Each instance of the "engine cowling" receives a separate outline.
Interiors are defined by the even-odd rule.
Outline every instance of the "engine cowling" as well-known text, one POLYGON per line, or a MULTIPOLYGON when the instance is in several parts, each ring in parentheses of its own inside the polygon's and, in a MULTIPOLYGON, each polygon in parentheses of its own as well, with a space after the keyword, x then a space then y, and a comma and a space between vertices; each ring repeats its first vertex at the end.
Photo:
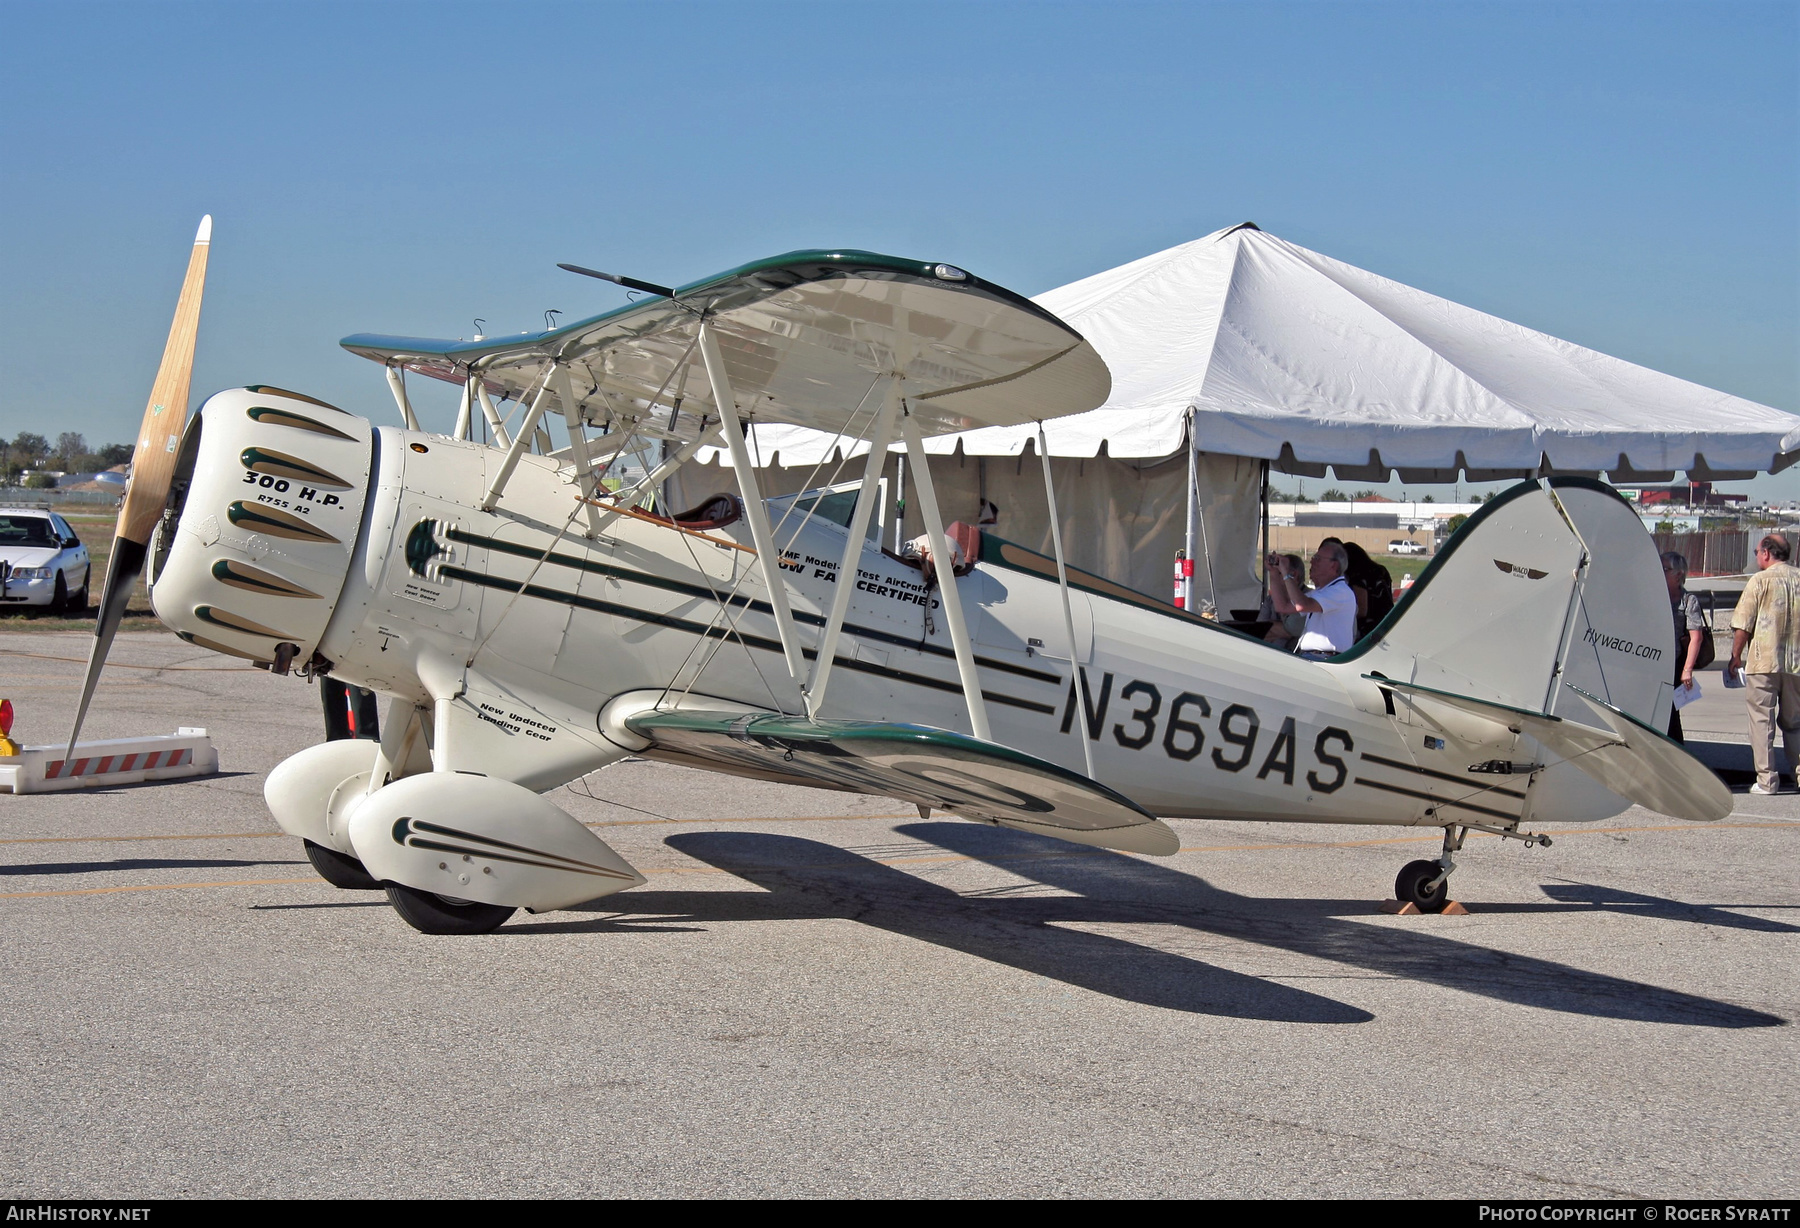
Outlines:
POLYGON ((292 661, 309 661, 329 621, 352 565, 373 462, 374 434, 369 421, 302 395, 262 386, 223 391, 209 398, 187 428, 167 511, 153 547, 148 580, 151 602, 159 618, 188 642, 285 672, 292 661))

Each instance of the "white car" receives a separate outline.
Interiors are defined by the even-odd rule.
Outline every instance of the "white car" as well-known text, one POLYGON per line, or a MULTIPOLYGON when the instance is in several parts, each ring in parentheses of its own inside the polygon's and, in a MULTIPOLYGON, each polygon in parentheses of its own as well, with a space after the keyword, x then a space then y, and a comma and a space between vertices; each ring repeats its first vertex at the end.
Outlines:
POLYGON ((61 611, 86 611, 88 607, 90 559, 88 551, 64 518, 44 508, 0 506, 0 606, 45 606, 61 611))
POLYGON ((1425 543, 1402 539, 1396 539, 1389 542, 1389 555, 1422 555, 1426 553, 1425 543))

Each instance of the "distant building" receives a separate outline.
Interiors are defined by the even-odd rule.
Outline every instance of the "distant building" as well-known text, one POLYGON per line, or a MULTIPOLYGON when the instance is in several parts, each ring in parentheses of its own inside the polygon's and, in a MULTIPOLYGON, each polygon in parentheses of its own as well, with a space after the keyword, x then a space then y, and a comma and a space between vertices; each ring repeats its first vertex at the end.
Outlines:
POLYGON ((1617 489, 1627 499, 1643 507, 1669 504, 1696 508, 1705 507, 1732 507, 1747 504, 1750 496, 1715 491, 1711 482, 1692 482, 1683 484, 1652 486, 1622 486, 1617 489))
POLYGON ((1358 512, 1302 512, 1296 511, 1292 522, 1298 527, 1395 530, 1400 527, 1398 513, 1358 512))

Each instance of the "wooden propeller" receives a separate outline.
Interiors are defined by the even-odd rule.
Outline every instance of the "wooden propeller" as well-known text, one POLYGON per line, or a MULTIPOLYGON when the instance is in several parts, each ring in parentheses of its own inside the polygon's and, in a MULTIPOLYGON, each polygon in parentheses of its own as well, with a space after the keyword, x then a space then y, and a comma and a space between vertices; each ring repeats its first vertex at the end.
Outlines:
POLYGON ((72 756, 91 698, 130 597, 140 577, 172 483, 186 417, 196 340, 213 222, 209 214, 201 220, 160 365, 140 427, 125 495, 122 501, 82 692, 67 751, 72 756))

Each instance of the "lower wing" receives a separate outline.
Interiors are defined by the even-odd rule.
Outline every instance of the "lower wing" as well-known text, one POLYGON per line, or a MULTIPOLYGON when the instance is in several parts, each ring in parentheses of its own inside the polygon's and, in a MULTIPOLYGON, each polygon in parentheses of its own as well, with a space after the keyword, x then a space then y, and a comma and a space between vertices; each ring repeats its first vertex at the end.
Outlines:
POLYGON ((1091 845, 1157 855, 1172 855, 1180 843, 1168 826, 1119 793, 1080 774, 1033 756, 946 730, 911 724, 849 721, 815 722, 771 714, 681 710, 646 712, 626 718, 625 727, 651 743, 643 755, 717 771, 889 797, 983 821, 1091 845))

